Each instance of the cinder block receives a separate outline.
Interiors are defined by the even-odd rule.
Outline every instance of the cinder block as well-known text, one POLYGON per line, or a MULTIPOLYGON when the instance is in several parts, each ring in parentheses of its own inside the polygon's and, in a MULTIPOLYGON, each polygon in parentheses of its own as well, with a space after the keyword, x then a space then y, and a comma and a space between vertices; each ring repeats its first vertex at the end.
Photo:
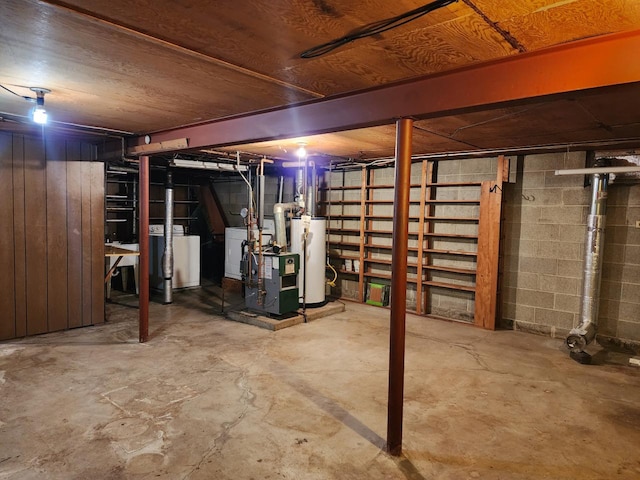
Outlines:
POLYGON ((535 323, 558 327, 565 329, 570 329, 574 326, 575 315, 572 313, 548 309, 536 308, 534 319, 535 323))
POLYGON ((527 172, 523 173, 522 180, 522 188, 525 189, 545 188, 545 172, 527 172))
POLYGON ((569 188, 582 186, 583 184, 582 176, 576 175, 555 175, 555 171, 546 171, 545 174, 545 187, 552 188, 569 188))
POLYGON ((479 182, 486 181, 495 180, 496 176, 494 172, 487 172, 485 173, 481 173, 463 174, 459 175, 457 181, 464 182, 479 182))
POLYGON ((492 165, 495 164, 496 160, 492 158, 482 158, 480 159, 475 159, 463 160, 461 164, 461 168, 460 173, 463 174, 492 173, 495 171, 495 167, 492 165))
POLYGON ((530 322, 534 322, 534 315, 535 311, 534 307, 528 306, 521 304, 512 303, 508 303, 503 305, 502 316, 505 318, 518 321, 530 322))
POLYGON ((562 208, 548 206, 539 207, 540 211, 539 223, 548 223, 564 225, 571 224, 586 225, 586 207, 574 206, 566 206, 562 208))
POLYGON ((628 204, 630 206, 640 206, 640 185, 634 185, 629 187, 628 204))
POLYGON ((539 281, 539 274, 520 272, 507 272, 503 274, 503 288, 509 287, 523 289, 538 290, 540 286, 539 281))
POLYGON ((446 160, 438 162, 438 178, 442 175, 456 175, 460 174, 461 170, 461 160, 446 160))
POLYGON ((538 223, 540 220, 541 212, 542 208, 546 208, 548 207, 532 206, 526 205, 522 205, 520 215, 520 222, 524 224, 529 223, 538 223))
POLYGON ((618 301, 622 300, 622 284, 616 281, 602 280, 600 288, 600 294, 601 298, 606 299, 618 301))
POLYGON ((519 270, 523 272, 547 274, 553 275, 557 274, 558 266, 558 260, 551 258, 522 257, 521 257, 519 261, 519 270))
POLYGON ((574 295, 556 294, 554 303, 553 308, 564 312, 578 313, 580 308, 580 296, 574 295))
POLYGON ((613 243, 629 245, 640 245, 640 229, 626 225, 624 226, 615 226, 607 227, 605 231, 605 242, 609 241, 613 243))
POLYGON ((570 277, 580 279, 583 277, 583 261, 573 260, 558 260, 558 267, 557 274, 563 277, 570 277))
POLYGON ((603 335, 616 336, 617 328, 618 321, 614 318, 610 318, 600 313, 598 323, 598 334, 603 335))
MULTIPOLYGON (((629 245, 624 248, 624 257, 625 263, 631 264, 640 265, 640 246, 634 245, 629 245)), ((605 260, 606 262, 606 257, 605 260)))
POLYGON ((617 325, 617 337, 629 340, 634 340, 636 341, 640 340, 640 323, 636 323, 621 321, 619 321, 617 325))
POLYGON ((524 204, 547 205, 562 205, 562 190, 558 189, 527 188, 522 190, 519 195, 520 201, 524 204))
MULTIPOLYGON (((607 229, 613 226, 625 226, 632 223, 627 220, 627 208, 624 206, 612 206, 608 204, 607 206, 606 219, 606 225, 607 229)), ((639 207, 636 215, 640 220, 640 209, 639 207)))
POLYGON ((623 262, 629 263, 633 263, 626 260, 625 255, 626 250, 633 248, 633 246, 627 246, 623 244, 618 244, 612 243, 610 239, 607 239, 605 233, 605 243, 603 259, 604 263, 609 263, 614 264, 623 262))
POLYGON ((603 265, 602 276, 603 280, 616 282, 640 284, 640 265, 624 264, 616 264, 606 263, 603 265))
POLYGON ((528 155, 524 158, 523 165, 523 171, 527 172, 563 169, 563 158, 562 154, 553 153, 551 154, 528 155))
POLYGON ((624 321, 635 323, 640 323, 640 303, 633 303, 625 301, 623 302, 619 302, 609 301, 609 305, 614 305, 618 308, 616 309, 617 315, 615 318, 619 320, 624 321))
POLYGON ((509 254, 514 255, 529 257, 534 257, 538 256, 539 246, 540 242, 533 240, 525 240, 516 238, 511 241, 506 241, 504 244, 504 252, 509 254))
POLYGON ((583 188, 572 188, 562 190, 562 203, 567 206, 584 206, 589 205, 590 201, 590 193, 589 189, 583 188))
POLYGON ((532 290, 521 289, 517 289, 516 294, 516 303, 522 305, 526 305, 541 308, 554 308, 554 294, 532 290))
POLYGON ((565 153, 562 154, 564 161, 564 169, 571 169, 584 168, 586 164, 586 152, 582 151, 577 151, 573 152, 565 153))
POLYGON ((556 224, 536 224, 531 223, 522 225, 520 232, 522 238, 532 240, 542 240, 547 241, 558 240, 559 236, 560 226, 556 224))
POLYGON ((548 242, 541 241, 538 245, 537 255, 542 258, 550 258, 570 260, 577 260, 582 258, 582 243, 569 243, 548 241, 548 242))
POLYGON ((576 243, 584 243, 586 235, 586 225, 559 225, 559 236, 558 240, 565 242, 576 243))
POLYGON ((626 302, 633 303, 640 303, 640 284, 624 283, 626 284, 622 284, 622 294, 621 298, 626 302))
POLYGON ((540 278, 540 290, 545 292, 565 294, 575 295, 579 294, 580 282, 577 278, 563 277, 559 276, 541 275, 540 278))

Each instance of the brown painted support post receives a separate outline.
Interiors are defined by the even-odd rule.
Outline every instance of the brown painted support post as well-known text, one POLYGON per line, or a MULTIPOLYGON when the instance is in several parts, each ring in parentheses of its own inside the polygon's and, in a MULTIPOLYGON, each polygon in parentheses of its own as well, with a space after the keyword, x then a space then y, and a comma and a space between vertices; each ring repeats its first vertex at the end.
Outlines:
POLYGON ((501 217, 503 181, 508 181, 509 175, 509 160, 500 155, 498 162, 498 171, 496 181, 484 181, 481 186, 480 209, 478 232, 478 249, 476 275, 475 307, 474 322, 476 326, 490 330, 495 330, 497 317, 499 309, 498 300, 498 284, 500 257, 501 217))
POLYGON ((390 329, 389 378, 388 405, 387 444, 388 453, 399 456, 402 452, 402 440, 405 340, 406 302, 409 209, 411 181, 411 169, 412 135, 413 119, 404 118, 397 121, 395 178, 392 253, 392 271, 390 329))
POLYGON ((139 342, 144 344, 148 339, 149 311, 149 200, 149 190, 150 186, 149 179, 149 156, 141 156, 139 160, 139 251, 139 342))

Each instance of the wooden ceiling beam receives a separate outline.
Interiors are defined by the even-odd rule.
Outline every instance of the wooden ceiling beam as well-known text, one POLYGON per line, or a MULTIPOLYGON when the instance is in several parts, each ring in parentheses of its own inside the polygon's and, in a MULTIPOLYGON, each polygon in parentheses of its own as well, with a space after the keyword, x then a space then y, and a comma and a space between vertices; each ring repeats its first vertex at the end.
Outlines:
MULTIPOLYGON (((640 82, 640 63, 633 61, 640 49, 640 30, 597 37, 415 79, 361 91, 210 121, 205 123, 157 132, 151 134, 153 145, 181 138, 188 138, 188 149, 234 145, 269 140, 319 134, 387 124, 401 118, 426 119, 533 101, 606 87, 640 82)), ((145 141, 141 136, 129 141, 129 154, 139 154, 145 141)))

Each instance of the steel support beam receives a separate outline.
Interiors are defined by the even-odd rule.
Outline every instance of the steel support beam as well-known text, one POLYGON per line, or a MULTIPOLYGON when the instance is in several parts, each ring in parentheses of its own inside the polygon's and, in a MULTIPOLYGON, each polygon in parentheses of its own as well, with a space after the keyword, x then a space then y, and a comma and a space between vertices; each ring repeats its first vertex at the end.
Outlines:
POLYGON ((393 455, 400 455, 402 451, 402 441, 405 341, 406 301, 409 210, 410 200, 412 140, 413 119, 401 119, 397 121, 396 152, 392 249, 392 270, 390 312, 389 390, 388 395, 387 451, 393 455))
POLYGON ((371 89, 212 121, 206 123, 151 133, 152 144, 146 146, 147 152, 141 150, 145 145, 143 137, 131 139, 128 153, 146 155, 156 146, 158 151, 186 150, 166 143, 178 139, 188 139, 188 149, 233 145, 274 139, 333 132, 392 123, 399 118, 430 118, 479 110, 577 92, 604 87, 640 82, 640 62, 634 61, 640 51, 640 30, 588 39, 466 67, 442 73, 371 89))
POLYGON ((149 242, 149 191, 150 187, 149 164, 149 156, 141 156, 139 162, 139 197, 138 201, 139 213, 139 233, 138 237, 139 243, 139 342, 144 344, 148 339, 149 313, 149 251, 150 247, 149 242))

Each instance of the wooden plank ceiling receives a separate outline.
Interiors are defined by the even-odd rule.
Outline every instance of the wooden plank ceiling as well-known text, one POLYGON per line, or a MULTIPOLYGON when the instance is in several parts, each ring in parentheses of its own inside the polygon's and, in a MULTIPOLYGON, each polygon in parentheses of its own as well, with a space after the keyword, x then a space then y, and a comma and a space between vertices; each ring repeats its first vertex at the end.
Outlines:
MULTIPOLYGON (((366 24, 402 13, 425 3, 419 0, 282 0, 210 1, 206 0, 137 2, 120 0, 3 0, 0 4, 0 83, 22 95, 32 95, 27 87, 46 87, 53 91, 45 97, 51 120, 139 134, 368 88, 594 36, 640 28, 640 2, 624 0, 522 0, 514 3, 497 0, 461 0, 391 31, 351 43, 312 60, 298 57, 302 51, 336 38, 366 24)), ((637 86, 600 92, 572 99, 421 121, 415 125, 415 151, 419 153, 466 150, 640 137, 640 112, 637 86)), ((393 127, 378 128, 327 135, 305 140, 319 153, 365 159, 393 154, 393 127)), ((19 121, 31 106, 21 98, 0 91, 0 117, 19 121)), ((291 149, 295 141, 240 146, 242 150, 270 154, 291 149)), ((0 122, 0 129, 17 130, 15 122, 0 122)))

